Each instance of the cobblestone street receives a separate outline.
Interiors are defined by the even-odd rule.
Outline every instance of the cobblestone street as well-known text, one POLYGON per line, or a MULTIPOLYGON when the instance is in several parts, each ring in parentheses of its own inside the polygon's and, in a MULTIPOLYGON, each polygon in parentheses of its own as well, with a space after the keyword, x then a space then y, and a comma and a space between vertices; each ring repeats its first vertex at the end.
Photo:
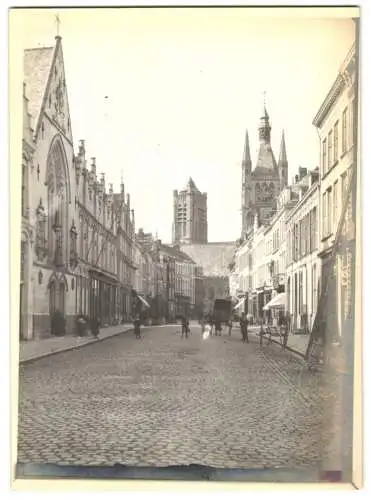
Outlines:
POLYGON ((242 344, 238 330, 234 329, 231 338, 225 333, 220 337, 201 340, 199 327, 194 325, 190 339, 181 339, 177 327, 170 327, 144 329, 142 339, 136 340, 131 332, 73 351, 54 355, 20 367, 20 403, 18 461, 24 462, 93 465, 111 465, 118 463, 140 466, 159 466, 195 463, 219 467, 237 468, 286 467, 319 467, 331 434, 324 424, 324 409, 333 403, 320 374, 310 374, 302 368, 302 361, 277 345, 260 346, 257 337, 250 337, 250 344, 242 344))

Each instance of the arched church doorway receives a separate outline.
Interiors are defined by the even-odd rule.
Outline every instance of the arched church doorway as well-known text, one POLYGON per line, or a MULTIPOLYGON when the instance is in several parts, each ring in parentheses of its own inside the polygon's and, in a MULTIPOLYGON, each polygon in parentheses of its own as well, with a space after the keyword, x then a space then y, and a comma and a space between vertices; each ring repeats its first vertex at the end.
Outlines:
POLYGON ((58 316, 58 320, 65 319, 65 299, 67 290, 67 286, 65 276, 61 274, 62 275, 53 274, 50 279, 48 289, 49 287, 49 310, 51 329, 51 334, 58 334, 53 327, 55 321, 55 317, 58 316))

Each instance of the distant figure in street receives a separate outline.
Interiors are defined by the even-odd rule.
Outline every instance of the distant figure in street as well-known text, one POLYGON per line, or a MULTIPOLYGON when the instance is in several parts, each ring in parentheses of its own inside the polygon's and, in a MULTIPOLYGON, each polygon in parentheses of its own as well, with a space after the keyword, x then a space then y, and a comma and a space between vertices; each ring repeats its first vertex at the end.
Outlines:
POLYGON ((205 319, 203 315, 201 315, 199 321, 201 327, 201 331, 203 332, 205 324, 205 319))
POLYGON ((231 337, 231 333, 233 325, 233 321, 232 316, 231 316, 228 322, 229 332, 228 332, 230 337, 231 337))
POLYGON ((91 327, 92 335, 96 338, 98 338, 100 331, 100 318, 98 317, 93 317, 91 321, 91 327))
POLYGON ((210 336, 214 335, 213 334, 214 320, 214 319, 212 315, 210 314, 208 319, 208 323, 210 326, 211 327, 210 332, 210 336))
POLYGON ((240 322, 240 326, 242 337, 242 342, 249 342, 248 337, 248 324, 246 314, 245 312, 241 314, 240 322))
POLYGON ((217 317, 216 316, 215 323, 215 336, 221 336, 222 330, 222 325, 220 319, 217 317))
POLYGON ((141 325, 140 316, 138 315, 136 315, 133 322, 134 326, 134 332, 137 339, 141 338, 140 325, 141 325))
POLYGON ((189 328, 189 324, 188 320, 184 315, 182 318, 182 323, 181 338, 185 337, 184 336, 184 334, 186 338, 188 338, 189 328))

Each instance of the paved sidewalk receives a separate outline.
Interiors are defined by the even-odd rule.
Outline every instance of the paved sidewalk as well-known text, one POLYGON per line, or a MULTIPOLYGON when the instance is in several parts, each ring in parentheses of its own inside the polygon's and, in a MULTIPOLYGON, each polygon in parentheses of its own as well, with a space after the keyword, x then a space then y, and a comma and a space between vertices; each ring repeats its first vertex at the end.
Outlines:
POLYGON ((91 335, 84 337, 80 337, 73 335, 67 335, 63 337, 56 337, 20 342, 19 362, 23 363, 41 358, 56 353, 71 350, 89 344, 94 343, 130 330, 133 328, 131 324, 122 324, 103 328, 102 327, 98 340, 91 335))
POLYGON ((306 353, 307 348, 310 336, 309 334, 303 335, 296 335, 290 334, 288 337, 287 348, 288 348, 302 355, 305 355, 306 353))
MULTIPOLYGON (((301 356, 305 356, 309 340, 310 335, 299 335, 289 334, 286 348, 301 356)), ((252 326, 254 327, 249 327, 249 331, 258 336, 260 331, 260 326, 252 326)), ((280 341, 278 339, 272 338, 272 342, 278 343, 279 345, 280 341)), ((269 339, 265 334, 264 337, 265 339, 269 339)))

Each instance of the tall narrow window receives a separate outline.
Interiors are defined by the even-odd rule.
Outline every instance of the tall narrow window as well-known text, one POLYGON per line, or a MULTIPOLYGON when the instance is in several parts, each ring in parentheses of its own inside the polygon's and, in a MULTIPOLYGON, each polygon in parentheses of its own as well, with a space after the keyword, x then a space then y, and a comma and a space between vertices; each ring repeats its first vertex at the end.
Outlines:
POLYGON ((338 121, 337 121, 334 126, 333 137, 333 162, 335 163, 338 159, 338 121))
POLYGON ((347 151, 348 147, 348 108, 344 108, 346 109, 343 111, 342 120, 342 154, 343 154, 347 151))
POLYGON ((354 141, 356 126, 356 122, 357 112, 355 104, 355 99, 353 99, 352 102, 352 107, 351 105, 352 112, 350 128, 350 145, 354 145, 354 141))
POLYGON ((322 202, 322 221, 323 225, 322 230, 322 236, 325 237, 326 237, 328 233, 327 216, 327 193, 326 191, 323 195, 322 202))
POLYGON ((26 214, 26 171, 26 167, 23 163, 22 168, 22 183, 21 202, 21 210, 22 216, 25 216, 26 214))
POLYGON ((332 156, 333 138, 333 134, 332 129, 329 133, 328 138, 328 169, 330 169, 331 168, 333 163, 332 160, 332 156))
POLYGON ((336 231, 337 222, 338 218, 338 182, 337 180, 334 184, 333 189, 333 216, 332 218, 334 227, 334 231, 336 231))
POLYGON ((328 234, 331 234, 332 232, 332 213, 333 209, 332 202, 332 192, 331 187, 328 191, 327 204, 328 208, 327 209, 327 214, 328 222, 327 220, 328 230, 328 234))
POLYGON ((341 188, 342 190, 341 196, 342 200, 341 199, 342 203, 341 202, 342 207, 343 207, 345 199, 347 186, 347 175, 348 174, 344 173, 341 178, 342 186, 341 188))
POLYGON ((323 175, 325 175, 327 171, 327 139, 324 139, 323 141, 322 154, 322 171, 323 175))
POLYGON ((316 264, 314 264, 312 268, 312 313, 313 315, 316 311, 317 307, 317 288, 318 284, 317 283, 317 279, 316 264))

